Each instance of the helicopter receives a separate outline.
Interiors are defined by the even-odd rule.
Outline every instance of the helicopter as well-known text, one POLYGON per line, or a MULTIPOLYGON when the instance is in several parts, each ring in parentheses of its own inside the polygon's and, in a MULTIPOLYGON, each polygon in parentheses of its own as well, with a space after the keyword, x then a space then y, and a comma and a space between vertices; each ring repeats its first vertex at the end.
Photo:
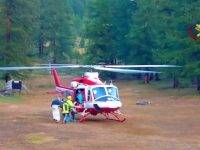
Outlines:
POLYGON ((74 78, 69 86, 63 86, 61 82, 60 77, 57 72, 57 71, 54 67, 52 70, 52 74, 54 78, 56 89, 56 91, 60 93, 64 93, 67 95, 71 95, 73 100, 75 101, 75 111, 82 116, 79 120, 79 122, 85 121, 84 120, 90 115, 96 116, 98 114, 102 114, 107 118, 105 119, 110 119, 110 115, 114 116, 116 121, 120 121, 121 122, 125 121, 125 117, 121 118, 118 116, 121 115, 119 108, 121 108, 122 104, 119 98, 118 89, 118 88, 111 83, 105 83, 100 80, 98 76, 99 76, 98 72, 85 72, 83 76, 82 77, 74 78), (78 93, 82 93, 81 94, 83 98, 83 102, 82 104, 78 104, 76 100, 78 93))
POLYGON ((0 67, 0 70, 8 71, 9 70, 22 70, 45 69, 51 69, 51 73, 53 77, 55 84, 55 92, 60 93, 67 95, 71 95, 75 103, 75 111, 81 116, 79 122, 85 121, 89 115, 95 116, 98 114, 102 114, 106 119, 110 120, 114 120, 120 122, 124 122, 126 119, 120 111, 121 106, 122 108, 122 103, 120 99, 118 88, 111 82, 106 83, 100 80, 98 72, 85 72, 83 76, 75 78, 71 81, 70 85, 67 86, 62 84, 61 79, 56 69, 63 68, 86 68, 104 71, 114 72, 121 73, 125 73, 125 74, 129 73, 133 74, 138 73, 142 74, 146 73, 151 74, 159 73, 160 72, 152 71, 141 70, 125 69, 128 68, 144 68, 149 67, 147 68, 177 67, 173 65, 85 65, 63 64, 43 64, 42 66, 24 67, 0 67), (83 97, 83 104, 78 104, 76 100, 77 95, 80 91, 83 97))

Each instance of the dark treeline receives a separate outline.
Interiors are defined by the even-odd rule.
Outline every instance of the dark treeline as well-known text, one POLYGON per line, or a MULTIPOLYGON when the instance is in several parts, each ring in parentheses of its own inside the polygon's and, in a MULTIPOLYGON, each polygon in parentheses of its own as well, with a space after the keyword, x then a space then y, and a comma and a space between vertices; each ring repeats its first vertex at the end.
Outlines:
POLYGON ((189 83, 192 81, 197 85, 197 89, 200 90, 200 42, 190 38, 187 31, 190 26, 199 23, 200 13, 200 1, 196 0, 178 0, 174 1, 168 0, 153 0, 149 1, 143 0, 0 0, 0 66, 29 65, 33 63, 49 62, 60 63, 79 63, 96 64, 100 63, 113 64, 169 64, 185 66, 177 69, 165 69, 166 76, 173 77, 174 81, 174 87, 179 86, 180 78, 182 78, 189 83))

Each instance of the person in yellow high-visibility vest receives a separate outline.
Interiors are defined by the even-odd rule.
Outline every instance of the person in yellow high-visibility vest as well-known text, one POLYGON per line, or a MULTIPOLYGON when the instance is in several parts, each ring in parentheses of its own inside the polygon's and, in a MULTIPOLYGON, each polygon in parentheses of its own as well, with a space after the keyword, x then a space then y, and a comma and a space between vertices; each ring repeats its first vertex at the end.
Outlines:
POLYGON ((72 120, 71 112, 72 112, 74 105, 72 101, 72 97, 71 96, 67 96, 63 103, 62 108, 62 112, 64 117, 63 122, 64 123, 71 122, 72 120))

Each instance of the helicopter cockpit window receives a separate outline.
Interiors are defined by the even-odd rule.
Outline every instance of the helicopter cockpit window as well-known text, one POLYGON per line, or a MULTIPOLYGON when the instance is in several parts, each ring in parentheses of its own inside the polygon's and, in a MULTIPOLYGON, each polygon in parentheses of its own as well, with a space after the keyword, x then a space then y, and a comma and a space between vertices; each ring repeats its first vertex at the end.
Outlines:
POLYGON ((118 92, 116 88, 112 87, 107 87, 108 95, 118 98, 119 96, 118 97, 118 92))
POLYGON ((104 87, 95 87, 97 88, 93 88, 92 91, 94 98, 94 99, 98 99, 96 98, 106 95, 106 92, 104 87))

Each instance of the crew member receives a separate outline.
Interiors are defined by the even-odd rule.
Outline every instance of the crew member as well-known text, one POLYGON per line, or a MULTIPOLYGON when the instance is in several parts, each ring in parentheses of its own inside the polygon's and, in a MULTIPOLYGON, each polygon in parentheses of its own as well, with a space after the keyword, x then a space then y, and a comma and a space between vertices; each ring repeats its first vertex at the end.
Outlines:
POLYGON ((57 121, 55 122, 60 122, 60 109, 59 109, 62 105, 62 99, 58 96, 57 98, 53 99, 52 103, 51 104, 52 112, 53 120, 57 121))
POLYGON ((79 103, 77 104, 81 104, 82 106, 83 102, 83 96, 81 90, 78 90, 77 96, 76 97, 76 101, 79 103))
POLYGON ((74 105, 72 101, 72 97, 71 96, 67 96, 66 100, 65 98, 62 106, 62 112, 64 117, 63 122, 64 123, 72 122, 73 121, 72 116, 72 114, 71 114, 73 110, 74 105))

